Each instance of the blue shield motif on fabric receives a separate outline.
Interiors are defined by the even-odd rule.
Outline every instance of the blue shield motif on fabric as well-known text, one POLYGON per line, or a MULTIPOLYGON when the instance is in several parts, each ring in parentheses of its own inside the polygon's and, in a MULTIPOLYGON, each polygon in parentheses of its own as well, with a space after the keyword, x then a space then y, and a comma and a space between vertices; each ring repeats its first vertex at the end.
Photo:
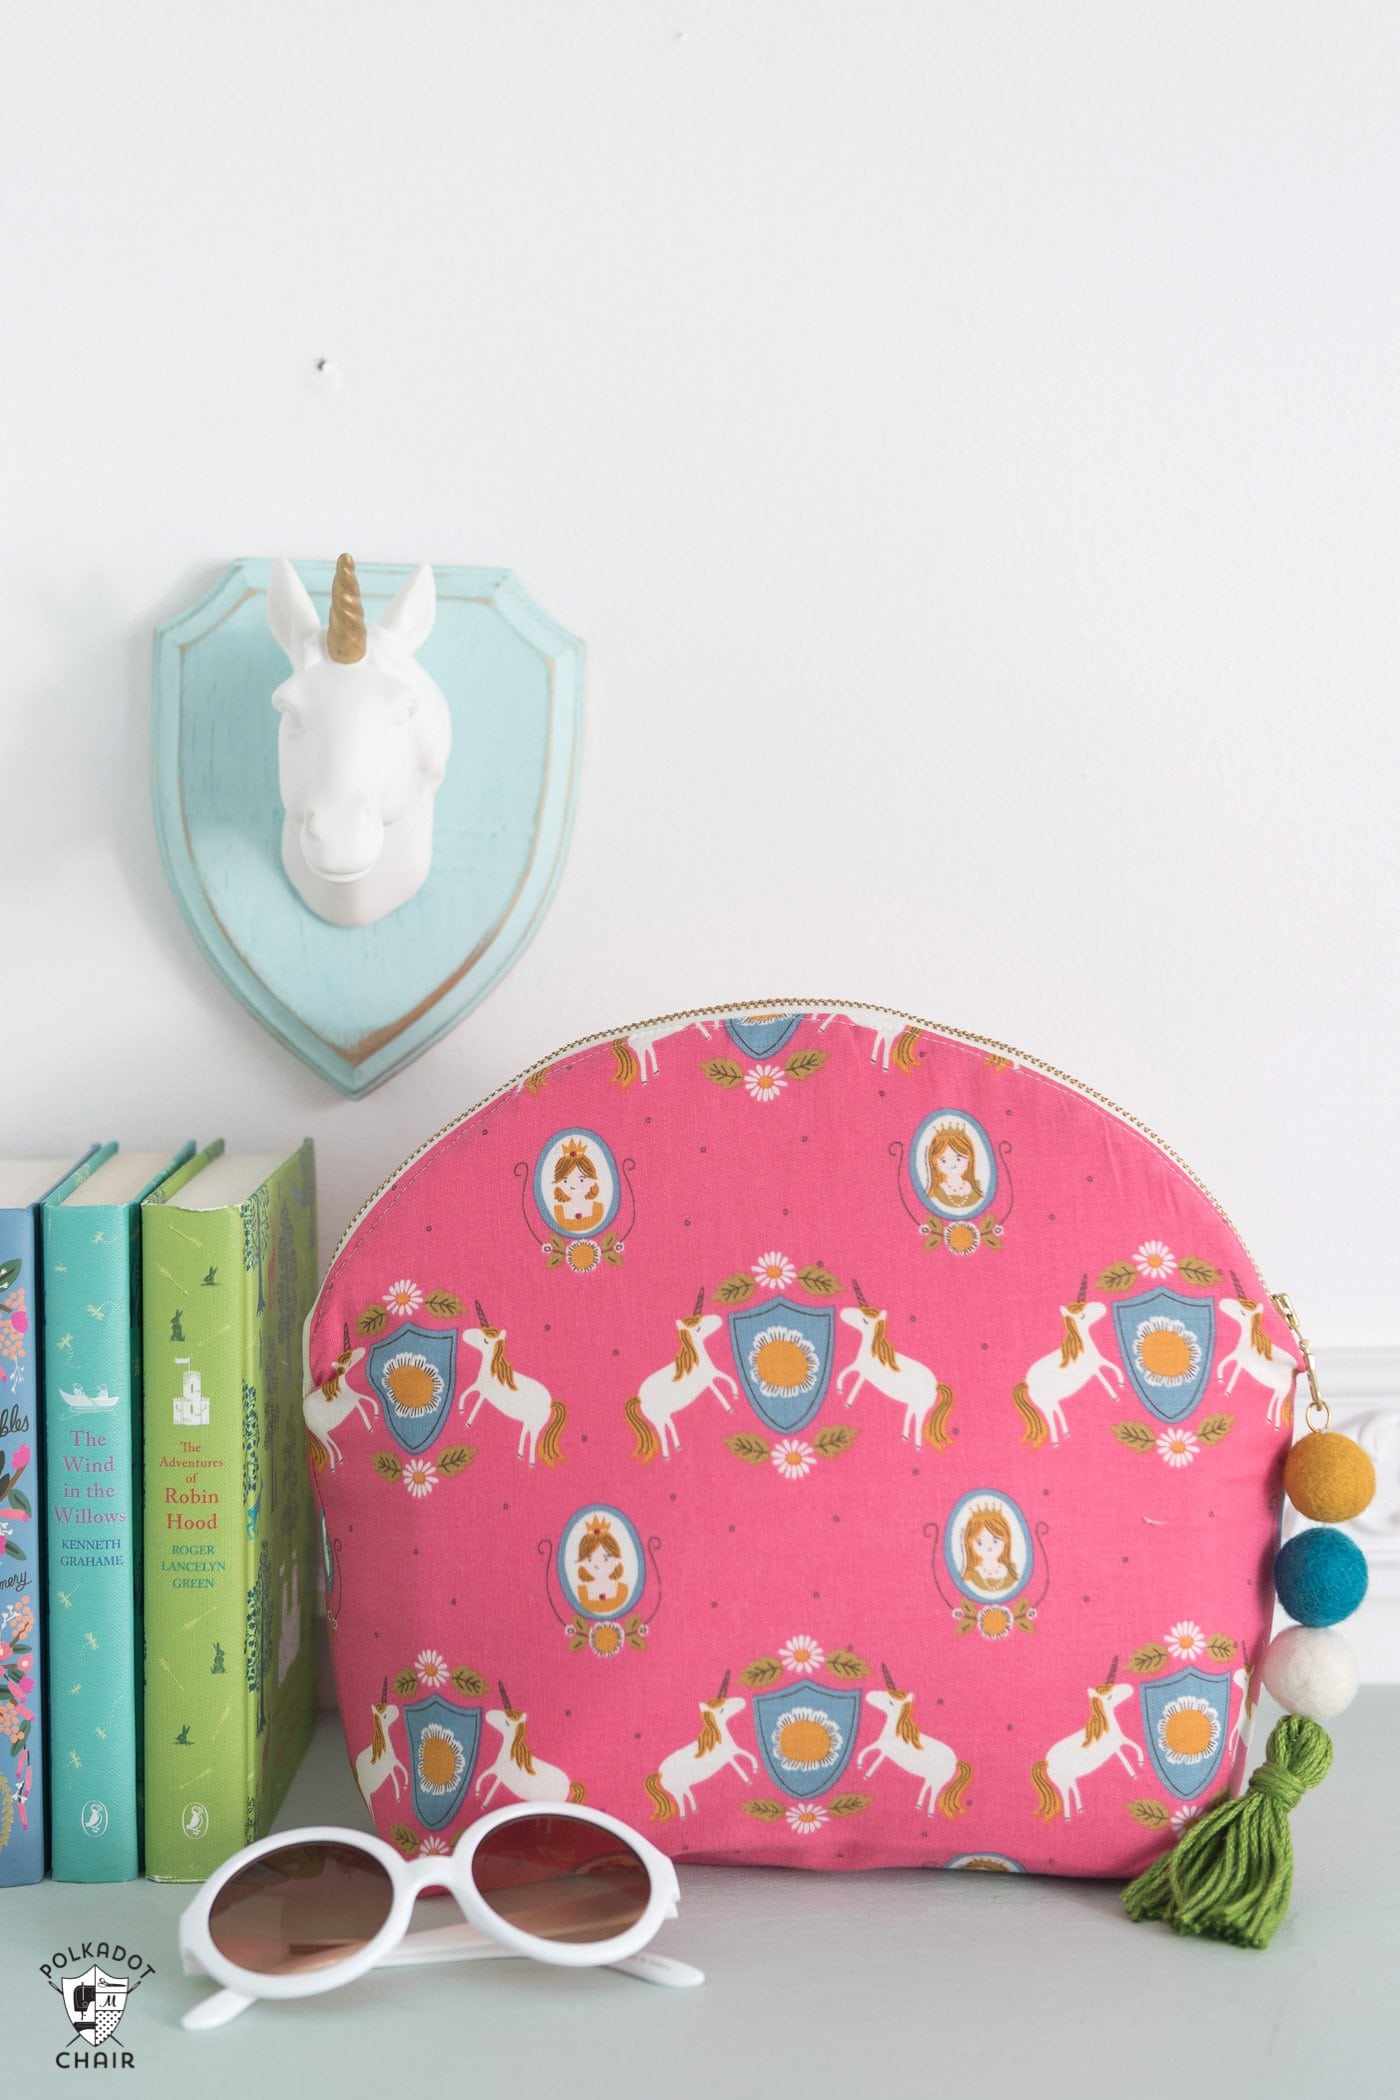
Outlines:
POLYGON ((366 1370, 369 1381, 382 1406, 385 1426, 399 1447, 413 1455, 422 1452, 434 1441, 452 1401, 455 1372, 456 1338, 455 1332, 433 1332, 407 1324, 377 1343, 368 1354, 366 1370))
POLYGON ((1160 1781, 1181 1799, 1193 1799, 1211 1785, 1221 1765, 1227 1743, 1232 1676, 1209 1676, 1189 1666, 1168 1677, 1142 1683, 1140 1691, 1145 1747, 1160 1781))
POLYGON ((755 1733, 764 1767, 775 1785, 795 1800, 811 1799, 834 1787, 842 1777, 855 1749, 862 1702, 861 1692, 798 1681, 788 1688, 755 1695, 753 1705, 755 1733))
POLYGON ((739 1380, 749 1402, 765 1425, 783 1435, 791 1435, 813 1421, 825 1398, 833 1365, 835 1318, 834 1310, 799 1305, 781 1295, 764 1304, 745 1308, 729 1315, 730 1340, 739 1380))
POLYGON ((800 1014, 774 1016, 756 1015, 727 1019, 724 1025, 734 1045, 747 1055, 762 1059, 769 1058, 786 1045, 804 1017, 800 1014))
POLYGON ((1195 1410, 1205 1392, 1212 1365, 1215 1336, 1215 1305, 1212 1299, 1190 1298, 1165 1288, 1160 1288, 1114 1305, 1113 1314, 1124 1368, 1139 1398, 1157 1418, 1168 1424, 1181 1423, 1195 1410))
MULTIPOLYGON (((241 560, 203 599, 157 629, 154 654, 153 756, 156 827, 166 871, 199 947, 230 991, 288 1048, 346 1095, 360 1098, 429 1048, 488 994, 534 936, 559 881, 578 794, 584 651, 500 568, 436 567, 436 616, 414 664, 440 688, 452 721, 453 753, 436 793, 430 873, 417 894, 374 924, 329 924, 304 904, 283 871, 280 771, 283 750, 268 717, 268 696, 288 678, 289 664, 268 623, 269 561, 241 560)), ((337 740, 336 758, 346 810, 361 792, 377 811, 383 785, 370 759, 394 735, 387 712, 376 736, 337 740)), ((410 567, 365 563, 357 571, 367 613, 373 620, 411 575, 410 567)), ((322 623, 328 618, 332 564, 297 565, 322 623)), ((349 687, 376 682, 368 662, 344 670, 349 687)))
POLYGON ((481 1712, 478 1708, 462 1709, 435 1694, 404 1709, 403 1716, 410 1749, 413 1803, 418 1819, 430 1829, 437 1830, 450 1821, 460 1805, 475 1767, 481 1732, 481 1712))

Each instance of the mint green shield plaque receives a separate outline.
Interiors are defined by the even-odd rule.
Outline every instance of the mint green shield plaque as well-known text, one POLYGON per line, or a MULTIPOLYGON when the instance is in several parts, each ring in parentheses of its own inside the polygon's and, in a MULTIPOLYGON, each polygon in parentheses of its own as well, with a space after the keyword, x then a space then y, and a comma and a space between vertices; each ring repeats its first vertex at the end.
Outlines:
MULTIPOLYGON (((268 627, 266 598, 271 562, 244 559, 195 606, 156 629, 154 659, 154 806, 161 853, 177 900, 200 949, 231 991, 280 1041, 344 1094, 362 1096, 399 1071, 459 1022, 496 984, 536 932, 559 881, 574 813, 581 737, 584 646, 543 614, 507 570, 435 567, 438 612, 417 659, 445 693, 452 715, 452 751, 434 809, 432 872, 418 895, 371 927, 327 925, 304 904, 282 870, 277 718, 270 696, 288 675, 288 661, 268 627)), ((357 570, 366 619, 373 623, 412 572, 410 565, 365 565, 357 570)), ((327 618, 333 563, 296 564, 323 622, 327 618)))

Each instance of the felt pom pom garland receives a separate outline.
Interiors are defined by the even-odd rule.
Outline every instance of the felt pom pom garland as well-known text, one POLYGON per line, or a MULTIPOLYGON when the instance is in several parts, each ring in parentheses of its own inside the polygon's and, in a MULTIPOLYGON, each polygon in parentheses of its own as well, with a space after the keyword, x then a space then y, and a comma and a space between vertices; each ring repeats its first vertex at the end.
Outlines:
POLYGON ((1325 1429, 1311 1429, 1288 1453, 1284 1471, 1284 1489, 1288 1498, 1303 1517, 1321 1524, 1344 1523, 1362 1513, 1375 1497, 1376 1481, 1374 1465, 1368 1454, 1351 1438, 1325 1429))
POLYGON ((1359 1682, 1356 1659, 1347 1641, 1329 1629, 1358 1609, 1368 1587, 1365 1556, 1348 1537, 1325 1527, 1360 1515, 1375 1494, 1372 1460, 1353 1440, 1329 1429, 1329 1411, 1319 1392, 1312 1355, 1286 1296, 1274 1300, 1300 1348, 1310 1390, 1307 1433, 1289 1454, 1284 1473, 1285 1491, 1301 1514, 1319 1525, 1292 1538, 1277 1554, 1274 1572, 1279 1603, 1298 1623, 1277 1634, 1263 1657, 1262 1682, 1286 1713, 1269 1738, 1265 1757, 1241 1798, 1224 1798, 1186 1830, 1178 1844, 1128 1886, 1123 1899, 1132 1921, 1162 1920, 1184 1935, 1206 1934, 1250 1949, 1267 1947, 1287 1908, 1293 1872, 1289 1813, 1330 1768, 1333 1746, 1322 1725, 1349 1706, 1359 1682))
POLYGON ((1367 1586, 1367 1567, 1364 1552, 1342 1533, 1323 1526, 1299 1533, 1282 1547, 1275 1560, 1274 1574, 1278 1601, 1286 1613, 1300 1625, 1311 1628, 1329 1627, 1351 1616, 1363 1601, 1367 1586))
POLYGON ((1269 1645, 1262 1667, 1263 1684, 1279 1705, 1289 1714, 1302 1715, 1320 1723, 1331 1721, 1350 1705, 1358 1687, 1358 1667, 1353 1649, 1343 1637, 1331 1630, 1298 1625, 1282 1630, 1269 1645))

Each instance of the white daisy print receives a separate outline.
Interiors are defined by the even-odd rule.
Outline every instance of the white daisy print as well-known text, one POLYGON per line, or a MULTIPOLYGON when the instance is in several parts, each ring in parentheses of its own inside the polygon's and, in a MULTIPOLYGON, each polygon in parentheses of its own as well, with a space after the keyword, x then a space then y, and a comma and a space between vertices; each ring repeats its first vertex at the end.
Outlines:
POLYGON ((1180 1320, 1160 1315, 1139 1322, 1132 1345, 1133 1358, 1146 1384, 1156 1388, 1175 1388, 1187 1385, 1196 1379, 1201 1366, 1201 1347, 1198 1337, 1180 1320))
POLYGON ((1174 1812, 1170 1819, 1171 1828, 1179 1833, 1201 1815, 1201 1809, 1199 1804, 1186 1803, 1174 1812))
POLYGON ((465 1751, 457 1735, 447 1726, 435 1722, 427 1725, 420 1735, 415 1758, 417 1781, 424 1791, 437 1795, 448 1794, 461 1783, 466 1769, 465 1751))
POLYGON ((786 1770, 807 1773, 825 1770, 835 1765, 844 1746, 844 1734, 828 1713, 808 1705, 795 1705, 780 1714, 770 1734, 770 1743, 776 1762, 786 1770))
POLYGON ((420 1352, 402 1349, 383 1365, 380 1376, 392 1407, 397 1413, 424 1417, 443 1400, 444 1388, 443 1376, 437 1365, 420 1352))
POLYGON ((820 1370, 820 1363, 815 1347, 800 1331, 782 1325, 764 1327, 757 1335, 749 1352, 748 1363, 756 1385, 765 1398, 773 1399, 805 1396, 815 1388, 820 1370))
POLYGON ((1177 1265, 1175 1258, 1170 1249, 1162 1241, 1151 1240, 1140 1246, 1133 1260, 1140 1274, 1146 1278, 1163 1281, 1175 1272, 1177 1265))
POLYGON ((774 1101, 789 1082, 780 1066, 762 1061, 749 1068, 744 1081, 745 1086, 753 1098, 759 1101, 774 1101))
POLYGON ((425 1650, 418 1655, 415 1666, 421 1685, 431 1689, 446 1684, 449 1674, 444 1658, 437 1651, 425 1650))
POLYGON ((795 1267, 785 1255, 777 1251, 764 1253, 753 1266, 752 1272, 759 1285, 766 1290, 777 1291, 793 1284, 796 1274, 795 1267))
POLYGON ((822 1827, 828 1819, 828 1812, 818 1803, 797 1804, 787 1810, 786 1819, 789 1827, 796 1833, 803 1836, 813 1834, 822 1827))
POLYGON ((1193 1661, 1203 1656, 1206 1650, 1206 1638, 1201 1627, 1193 1622, 1181 1621, 1172 1626, 1166 1637, 1165 1644, 1170 1655, 1181 1661, 1193 1661))
POLYGON ((404 1279, 394 1283, 385 1294, 386 1309, 395 1315, 406 1316, 416 1311, 422 1303, 422 1294, 415 1282, 404 1279))
POLYGON ((1193 1695, 1181 1695, 1165 1704, 1156 1726, 1155 1733, 1158 1746, 1168 1763, 1174 1765, 1196 1765, 1213 1757, 1219 1745, 1221 1725, 1218 1713, 1206 1699, 1193 1695))
POLYGON ((1192 1463, 1198 1454, 1200 1447, 1198 1440, 1189 1430, 1176 1429, 1160 1433, 1156 1440, 1157 1452, 1168 1466, 1177 1470, 1192 1463))
POLYGON ((806 1636, 794 1636, 779 1651, 780 1658, 788 1670, 799 1675, 811 1675, 821 1668, 825 1660, 824 1652, 815 1640, 806 1636))
POLYGON ((437 1482, 438 1477, 435 1468, 429 1460, 420 1458, 408 1460, 404 1466, 403 1479, 408 1494, 415 1499, 422 1499, 431 1493, 437 1482))
POLYGON ((420 1856, 450 1856, 452 1847, 441 1837, 430 1833, 422 1839, 419 1850, 420 1856))
POLYGON ((816 1453, 811 1445, 799 1439, 787 1438, 779 1441, 772 1449, 771 1461, 785 1478, 801 1478, 812 1470, 816 1461, 816 1453))

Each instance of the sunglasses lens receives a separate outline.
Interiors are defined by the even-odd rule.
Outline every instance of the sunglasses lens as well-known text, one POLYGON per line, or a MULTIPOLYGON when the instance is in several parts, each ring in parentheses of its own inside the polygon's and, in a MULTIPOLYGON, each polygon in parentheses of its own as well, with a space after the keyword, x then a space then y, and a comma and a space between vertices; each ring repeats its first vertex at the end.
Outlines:
POLYGON ((598 1943, 620 1936, 643 1917, 650 1895, 650 1875, 640 1855, 612 1832, 576 1818, 541 1813, 515 1819, 490 1832, 480 1843, 471 1862, 475 1887, 493 1911, 518 1929, 539 1939, 576 1944, 598 1943))
POLYGON ((288 1975, 331 1966, 354 1955, 378 1934, 389 1916, 394 1894, 386 1867, 356 1846, 319 1841, 293 1845, 265 1854, 232 1876, 215 1897, 209 1920, 210 1935, 221 1954, 246 1971, 266 1975, 288 1975))

